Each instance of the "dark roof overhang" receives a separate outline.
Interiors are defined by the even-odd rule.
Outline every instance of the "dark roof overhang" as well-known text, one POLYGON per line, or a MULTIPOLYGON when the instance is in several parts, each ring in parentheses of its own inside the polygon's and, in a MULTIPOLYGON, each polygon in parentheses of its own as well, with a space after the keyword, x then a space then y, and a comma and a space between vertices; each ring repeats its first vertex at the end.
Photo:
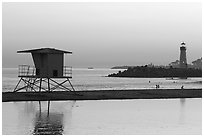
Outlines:
POLYGON ((17 53, 38 53, 41 54, 39 53, 52 54, 64 54, 62 53, 72 54, 72 52, 68 51, 61 50, 53 48, 41 48, 37 49, 25 50, 17 51, 17 53))

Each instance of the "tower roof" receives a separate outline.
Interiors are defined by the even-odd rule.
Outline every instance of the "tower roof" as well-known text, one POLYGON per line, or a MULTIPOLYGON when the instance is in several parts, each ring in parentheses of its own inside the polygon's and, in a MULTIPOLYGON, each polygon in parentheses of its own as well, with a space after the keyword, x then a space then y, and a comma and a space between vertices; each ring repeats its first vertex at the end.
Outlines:
POLYGON ((182 42, 181 45, 186 45, 186 43, 184 42, 182 42))
POLYGON ((17 53, 40 53, 55 54, 61 54, 65 53, 72 54, 72 52, 68 51, 61 50, 53 48, 41 48, 37 49, 25 50, 17 51, 17 53))

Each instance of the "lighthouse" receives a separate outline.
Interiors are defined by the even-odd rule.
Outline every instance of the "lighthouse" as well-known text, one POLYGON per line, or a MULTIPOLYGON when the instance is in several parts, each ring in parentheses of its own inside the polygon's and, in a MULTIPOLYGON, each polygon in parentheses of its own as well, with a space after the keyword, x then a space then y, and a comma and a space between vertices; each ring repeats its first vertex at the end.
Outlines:
POLYGON ((184 68, 185 70, 187 68, 187 64, 186 53, 186 45, 185 47, 186 43, 182 42, 181 44, 180 51, 180 68, 184 68))

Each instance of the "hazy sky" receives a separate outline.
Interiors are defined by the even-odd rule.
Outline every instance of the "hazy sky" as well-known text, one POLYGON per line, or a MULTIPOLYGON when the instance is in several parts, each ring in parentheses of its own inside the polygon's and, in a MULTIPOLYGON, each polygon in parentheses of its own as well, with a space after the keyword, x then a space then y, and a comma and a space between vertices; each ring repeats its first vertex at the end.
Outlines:
POLYGON ((30 54, 17 54, 16 51, 19 50, 46 47, 52 47, 64 50, 72 51, 73 55, 65 55, 66 65, 71 65, 74 67, 110 67, 118 65, 142 65, 150 63, 166 65, 179 58, 179 49, 181 41, 185 41, 187 45, 187 60, 189 64, 202 56, 202 20, 201 16, 202 12, 202 7, 200 3, 141 3, 21 3, 3 3, 2 18, 2 43, 3 67, 16 67, 21 64, 32 64, 32 59, 30 54))

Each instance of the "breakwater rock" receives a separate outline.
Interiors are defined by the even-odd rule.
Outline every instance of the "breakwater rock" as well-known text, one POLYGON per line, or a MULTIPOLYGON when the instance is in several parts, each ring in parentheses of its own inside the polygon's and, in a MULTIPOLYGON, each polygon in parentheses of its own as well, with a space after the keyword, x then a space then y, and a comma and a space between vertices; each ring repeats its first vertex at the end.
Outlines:
POLYGON ((202 77, 202 70, 200 69, 196 69, 190 68, 186 69, 178 68, 166 68, 158 67, 160 68, 152 67, 142 66, 139 66, 135 67, 130 67, 126 70, 122 71, 123 72, 119 71, 118 73, 109 74, 108 77, 135 77, 140 78, 144 77, 149 78, 154 78, 171 77, 178 77, 182 78, 193 77, 202 77))

